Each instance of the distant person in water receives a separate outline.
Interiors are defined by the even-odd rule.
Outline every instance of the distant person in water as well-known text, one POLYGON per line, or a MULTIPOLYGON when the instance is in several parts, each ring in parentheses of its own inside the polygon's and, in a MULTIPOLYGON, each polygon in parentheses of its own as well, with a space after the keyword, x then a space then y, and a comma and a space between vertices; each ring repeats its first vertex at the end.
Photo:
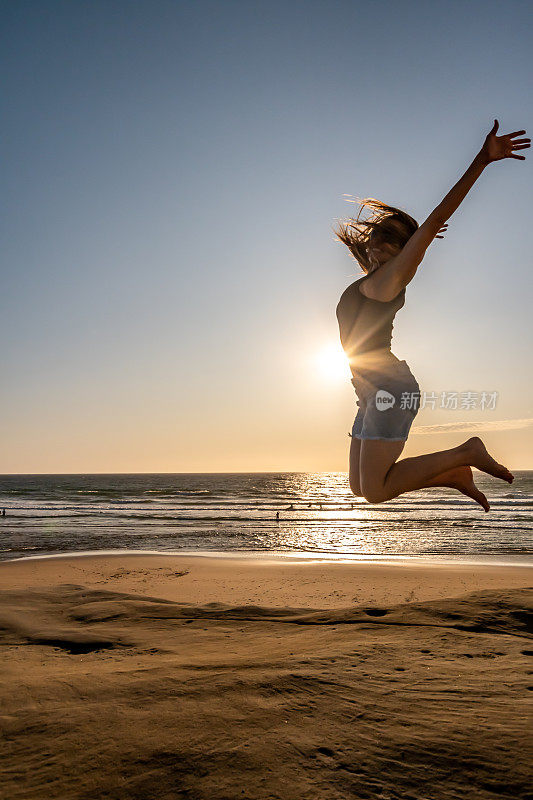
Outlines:
POLYGON ((481 439, 475 436, 453 448, 398 461, 419 408, 420 388, 405 360, 400 361, 390 350, 394 315, 405 304, 405 288, 414 277, 427 249, 435 238, 442 238, 447 228, 446 222, 456 210, 485 168, 493 162, 509 158, 523 160, 516 152, 530 147, 531 139, 522 137, 525 130, 497 136, 499 124, 496 119, 480 150, 461 178, 421 225, 404 211, 371 198, 360 201, 361 208, 357 217, 339 225, 335 233, 346 246, 365 273, 344 291, 336 308, 341 342, 348 357, 359 408, 352 428, 349 458, 349 484, 354 495, 363 497, 370 503, 381 503, 405 493, 431 487, 450 487, 473 499, 487 511, 490 507, 486 497, 475 485, 471 466, 510 483, 515 479, 507 468, 491 457, 481 439), (371 216, 361 220, 362 210, 370 208, 371 216))

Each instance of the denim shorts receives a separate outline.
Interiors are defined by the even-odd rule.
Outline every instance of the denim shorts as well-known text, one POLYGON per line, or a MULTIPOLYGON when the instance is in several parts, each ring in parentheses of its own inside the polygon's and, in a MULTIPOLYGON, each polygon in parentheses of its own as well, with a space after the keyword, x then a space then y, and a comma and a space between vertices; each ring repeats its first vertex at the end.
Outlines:
POLYGON ((351 380, 358 398, 357 404, 359 408, 352 429, 351 436, 363 440, 375 440, 406 441, 412 424, 419 410, 420 400, 420 387, 405 361, 395 361, 380 369, 361 371, 351 380))

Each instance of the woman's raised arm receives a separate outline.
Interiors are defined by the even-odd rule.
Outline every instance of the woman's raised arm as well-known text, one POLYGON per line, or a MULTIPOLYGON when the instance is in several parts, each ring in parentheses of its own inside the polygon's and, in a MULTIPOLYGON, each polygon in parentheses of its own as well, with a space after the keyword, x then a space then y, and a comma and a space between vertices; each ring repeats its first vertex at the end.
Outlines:
POLYGON ((487 165, 494 161, 509 158, 524 160, 525 156, 518 155, 514 152, 530 147, 531 140, 527 138, 515 139, 525 133, 525 129, 502 136, 496 136, 499 124, 496 119, 492 128, 487 135, 481 149, 465 172, 440 203, 410 238, 399 254, 387 262, 366 281, 368 292, 370 279, 373 285, 370 290, 377 299, 392 299, 412 280, 425 254, 427 247, 439 233, 449 218, 456 210, 487 165))

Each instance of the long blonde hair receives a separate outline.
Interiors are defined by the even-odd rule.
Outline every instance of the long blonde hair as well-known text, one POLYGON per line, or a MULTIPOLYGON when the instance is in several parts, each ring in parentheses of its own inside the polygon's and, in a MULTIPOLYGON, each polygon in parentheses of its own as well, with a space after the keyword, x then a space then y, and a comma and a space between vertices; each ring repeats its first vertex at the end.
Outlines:
POLYGON ((416 220, 404 211, 386 204, 373 198, 368 198, 356 201, 361 206, 357 218, 351 218, 347 221, 341 221, 334 231, 335 235, 345 244, 364 271, 368 273, 372 268, 368 255, 367 246, 373 231, 378 230, 381 237, 386 241, 398 244, 403 247, 419 226, 416 220), (366 219, 361 219, 362 212, 367 208, 372 210, 371 216, 366 219), (394 225, 394 221, 401 223, 402 231, 394 225))

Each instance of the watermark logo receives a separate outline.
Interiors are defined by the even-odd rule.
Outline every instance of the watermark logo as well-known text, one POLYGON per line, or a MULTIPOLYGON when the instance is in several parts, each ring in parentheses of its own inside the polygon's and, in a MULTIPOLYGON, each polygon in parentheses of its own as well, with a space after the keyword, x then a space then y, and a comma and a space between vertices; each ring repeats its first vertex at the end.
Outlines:
POLYGON ((393 407, 395 403, 395 397, 391 394, 385 390, 381 389, 376 392, 375 402, 376 408, 381 411, 384 411, 388 409, 393 407))
POLYGON ((381 411, 394 407, 397 398, 402 410, 409 409, 413 410, 418 409, 430 408, 434 410, 438 408, 450 410, 495 410, 498 397, 498 391, 484 391, 480 392, 470 391, 459 392, 455 391, 443 391, 439 392, 425 391, 402 392, 398 398, 382 388, 376 391, 375 402, 376 408, 381 411))
POLYGON ((450 410, 495 410, 498 397, 498 391, 484 391, 480 392, 470 391, 459 392, 455 391, 447 391, 435 392, 423 391, 421 392, 402 392, 400 400, 400 408, 405 409, 417 408, 422 409, 427 407, 433 409, 438 408, 450 410))

